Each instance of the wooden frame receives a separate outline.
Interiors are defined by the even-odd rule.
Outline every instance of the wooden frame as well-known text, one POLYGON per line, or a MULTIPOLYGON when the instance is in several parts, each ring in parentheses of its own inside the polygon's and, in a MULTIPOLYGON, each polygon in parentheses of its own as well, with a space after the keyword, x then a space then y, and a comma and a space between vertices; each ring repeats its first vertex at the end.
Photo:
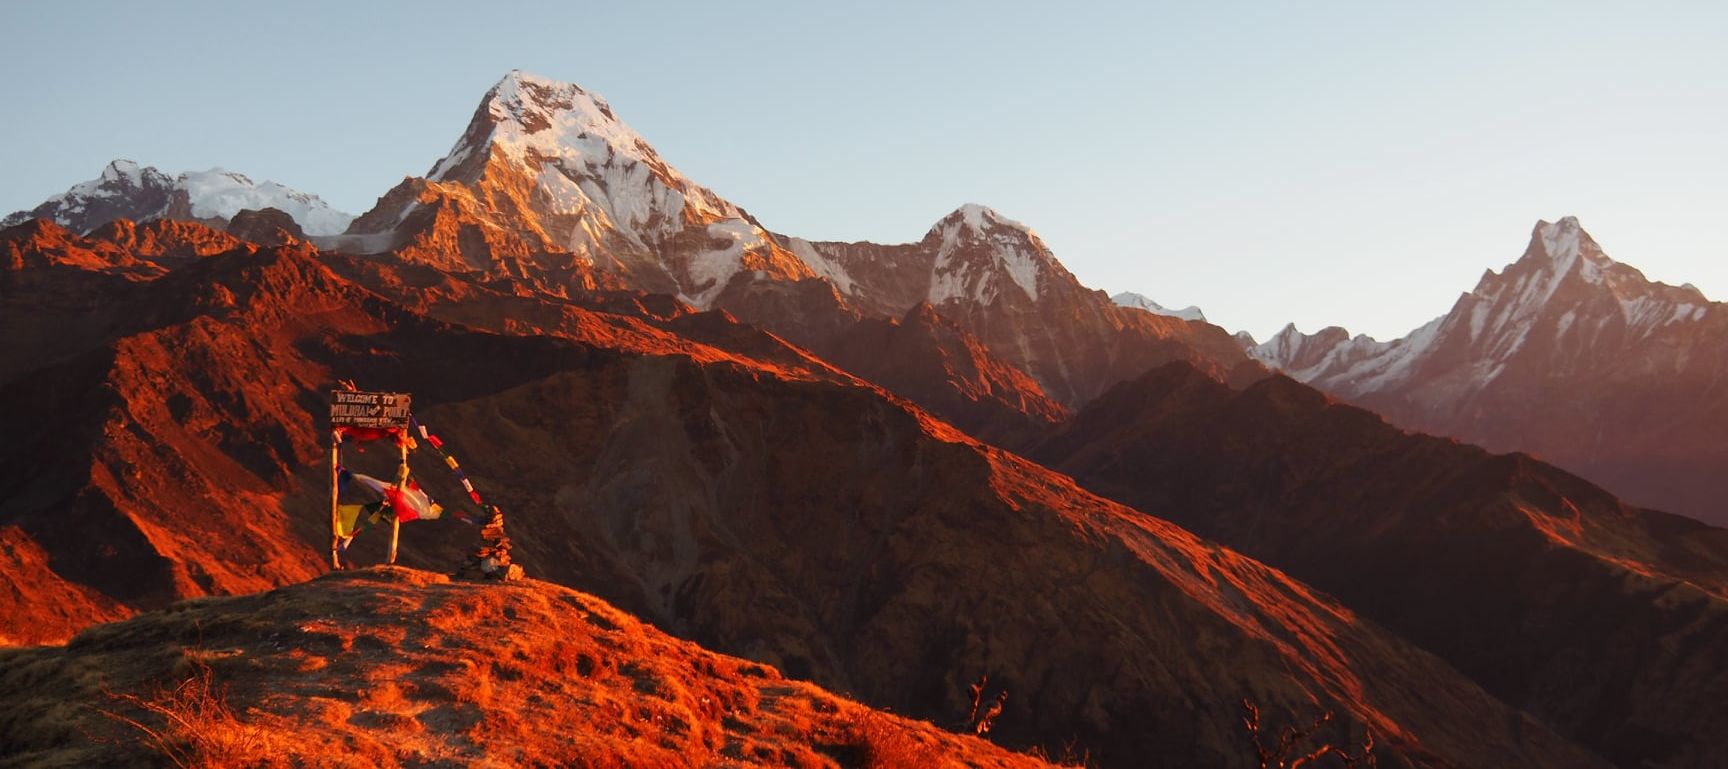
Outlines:
MULTIPOLYGON (((400 464, 396 481, 398 489, 404 487, 409 476, 408 449, 411 403, 411 395, 406 393, 372 392, 344 389, 332 391, 330 403, 330 467, 331 569, 342 570, 339 498, 342 428, 353 428, 388 431, 399 434, 400 464)), ((392 530, 387 563, 395 564, 398 549, 400 520, 392 515, 392 530)))

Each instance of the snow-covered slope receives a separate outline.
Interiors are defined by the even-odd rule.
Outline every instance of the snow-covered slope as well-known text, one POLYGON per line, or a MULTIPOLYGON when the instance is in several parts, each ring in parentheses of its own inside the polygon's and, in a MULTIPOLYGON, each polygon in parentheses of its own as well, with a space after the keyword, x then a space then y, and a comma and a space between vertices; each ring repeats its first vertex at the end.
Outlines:
POLYGON ((1348 369, 1368 360, 1379 360, 1390 346, 1365 335, 1351 336, 1344 328, 1333 326, 1312 334, 1304 334, 1291 323, 1263 343, 1255 343, 1251 337, 1243 335, 1246 350, 1250 357, 1302 381, 1311 381, 1330 371, 1348 369))
POLYGON ((795 279, 814 277, 804 263, 776 243, 743 210, 683 176, 616 115, 604 99, 576 85, 513 70, 487 92, 464 134, 424 179, 408 179, 351 227, 351 235, 392 233, 379 244, 409 255, 460 251, 469 268, 491 269, 500 258, 557 250, 621 274, 641 289, 674 294, 700 309, 709 309, 735 276, 795 279), (465 228, 474 236, 450 234, 465 228))
POLYGON ((1201 309, 1196 306, 1190 306, 1179 309, 1168 308, 1139 293, 1133 292, 1121 292, 1111 297, 1112 301, 1119 306, 1141 309, 1160 315, 1179 318, 1184 320, 1205 321, 1206 319, 1201 309))
POLYGON ((316 195, 298 191, 273 181, 255 182, 243 174, 213 167, 209 171, 183 173, 177 178, 176 187, 185 192, 187 205, 193 217, 201 219, 229 219, 242 210, 278 209, 290 215, 308 235, 333 235, 343 232, 355 217, 351 214, 335 210, 316 195))
POLYGON ((0 221, 0 226, 11 226, 33 218, 47 219, 81 234, 116 218, 141 220, 166 211, 175 180, 154 168, 142 168, 131 160, 114 160, 94 179, 78 183, 64 193, 50 198, 31 210, 15 212, 0 221))
POLYGON ((1382 343, 1332 327, 1309 336, 1289 327, 1267 342, 1248 347, 1249 355, 1337 396, 1380 411, 1404 426, 1480 443, 1494 450, 1528 450, 1594 480, 1632 501, 1728 524, 1728 447, 1718 435, 1728 418, 1728 352, 1728 305, 1711 301, 1692 285, 1674 286, 1648 280, 1635 268, 1612 260, 1573 217, 1537 224, 1523 256, 1498 272, 1486 271, 1473 290, 1460 296, 1450 311, 1400 339, 1382 343))
POLYGON ((848 301, 871 313, 896 317, 924 302, 938 307, 949 302, 1031 304, 1061 296, 1064 288, 1078 288, 1078 284, 1031 228, 982 205, 967 203, 937 221, 918 243, 895 245, 819 242, 783 236, 784 243, 817 275, 829 280, 848 301))
POLYGON ((317 196, 304 193, 272 181, 255 182, 245 175, 217 168, 171 176, 153 168, 123 159, 112 161, 97 178, 78 184, 29 211, 19 211, 0 221, 0 226, 8 226, 33 218, 46 218, 82 234, 121 217, 137 221, 164 217, 213 221, 222 225, 241 210, 275 208, 290 214, 307 234, 330 235, 344 231, 354 217, 332 208, 317 196))
POLYGON ((932 267, 927 301, 936 306, 955 298, 990 304, 1005 292, 1018 291, 1017 295, 1034 302, 1038 300, 1041 273, 1057 263, 1034 231, 1019 222, 1002 216, 992 209, 975 204, 967 204, 937 223, 925 240, 939 240, 932 267))

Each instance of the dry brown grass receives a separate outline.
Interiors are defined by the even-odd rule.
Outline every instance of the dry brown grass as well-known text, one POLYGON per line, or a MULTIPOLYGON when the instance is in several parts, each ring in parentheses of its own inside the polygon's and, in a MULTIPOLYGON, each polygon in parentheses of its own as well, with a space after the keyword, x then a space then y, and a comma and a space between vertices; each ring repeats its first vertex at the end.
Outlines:
POLYGON ((838 750, 832 751, 843 766, 855 766, 864 769, 897 769, 901 767, 928 767, 941 766, 946 763, 943 753, 934 742, 918 740, 902 720, 877 711, 861 708, 843 722, 838 750))
POLYGON ((181 766, 652 767, 1033 767, 1042 763, 978 739, 868 708, 752 661, 715 654, 664 634, 591 596, 532 580, 506 585, 463 583, 397 566, 345 572, 257 596, 205 599, 89 630, 61 649, 0 650, 0 763, 50 767, 162 764, 181 766))
POLYGON ((113 707, 98 707, 102 715, 137 732, 148 746, 179 768, 257 766, 265 763, 265 731, 256 725, 249 724, 228 705, 227 688, 218 681, 209 665, 192 657, 194 672, 174 687, 159 687, 148 695, 104 692, 113 707))
POLYGON ((1047 751, 1040 747, 1034 747, 1027 751, 1029 755, 1041 761, 1060 767, 1073 767, 1077 769, 1091 769, 1094 765, 1090 750, 1080 746, 1077 741, 1070 741, 1062 746, 1059 752, 1053 756, 1047 751))

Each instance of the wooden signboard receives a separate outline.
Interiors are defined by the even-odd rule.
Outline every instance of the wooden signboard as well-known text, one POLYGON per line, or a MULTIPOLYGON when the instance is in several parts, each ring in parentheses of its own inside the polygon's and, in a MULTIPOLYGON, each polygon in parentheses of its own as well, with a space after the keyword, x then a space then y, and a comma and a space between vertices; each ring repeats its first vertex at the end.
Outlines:
POLYGON ((394 393, 347 391, 338 390, 331 393, 330 418, 332 427, 389 428, 407 428, 409 424, 411 396, 405 393, 394 393))
MULTIPOLYGON (((330 456, 331 564, 334 569, 342 569, 339 509, 339 476, 341 464, 341 435, 336 430, 342 427, 408 430, 410 421, 411 396, 406 393, 367 392, 347 390, 336 390, 331 393, 330 412, 331 433, 330 456)), ((397 479, 397 487, 405 484, 408 474, 408 441, 400 441, 401 463, 397 479)), ((388 562, 393 564, 396 559, 400 521, 392 514, 392 529, 388 562)))

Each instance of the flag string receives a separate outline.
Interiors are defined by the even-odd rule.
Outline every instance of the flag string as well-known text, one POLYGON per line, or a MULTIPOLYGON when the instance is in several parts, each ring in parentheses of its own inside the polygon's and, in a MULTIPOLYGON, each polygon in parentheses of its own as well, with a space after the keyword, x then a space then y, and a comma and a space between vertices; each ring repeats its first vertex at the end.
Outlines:
MULTIPOLYGON (((444 462, 476 505, 484 512, 486 508, 485 502, 463 470, 455 457, 444 450, 444 441, 428 430, 426 426, 410 415, 410 425, 444 462)), ((457 510, 456 516, 465 522, 478 523, 479 521, 457 510)))

